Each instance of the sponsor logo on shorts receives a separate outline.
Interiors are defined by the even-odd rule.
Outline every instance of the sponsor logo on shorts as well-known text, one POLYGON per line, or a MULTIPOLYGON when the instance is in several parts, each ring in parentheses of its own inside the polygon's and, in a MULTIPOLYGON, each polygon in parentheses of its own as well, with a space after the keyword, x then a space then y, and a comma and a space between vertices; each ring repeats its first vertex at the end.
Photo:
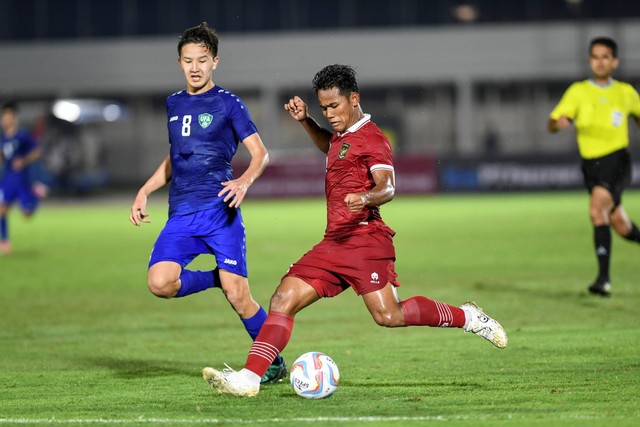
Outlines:
POLYGON ((235 260, 230 259, 226 258, 224 261, 225 264, 235 265, 233 266, 237 265, 237 261, 235 260))
POLYGON ((378 273, 374 272, 372 273, 371 274, 371 283, 375 284, 379 284, 379 277, 378 273))
POLYGON ((178 120, 178 116, 172 116, 169 121, 170 122, 176 121, 178 120))

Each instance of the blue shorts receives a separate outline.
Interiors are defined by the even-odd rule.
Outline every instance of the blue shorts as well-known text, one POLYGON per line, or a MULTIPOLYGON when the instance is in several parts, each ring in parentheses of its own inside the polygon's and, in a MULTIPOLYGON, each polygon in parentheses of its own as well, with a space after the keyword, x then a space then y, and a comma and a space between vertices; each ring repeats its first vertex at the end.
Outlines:
POLYGON ((219 268, 247 278, 246 249, 246 235, 241 213, 239 209, 225 207, 224 209, 210 209, 183 215, 177 215, 170 217, 157 239, 151 253, 149 267, 160 261, 169 261, 177 263, 183 268, 201 254, 210 254, 214 255, 219 268))
POLYGON ((12 204, 18 199, 22 210, 27 213, 33 213, 36 209, 40 199, 35 195, 29 182, 22 182, 6 178, 0 185, 0 204, 4 204, 8 206, 12 204))

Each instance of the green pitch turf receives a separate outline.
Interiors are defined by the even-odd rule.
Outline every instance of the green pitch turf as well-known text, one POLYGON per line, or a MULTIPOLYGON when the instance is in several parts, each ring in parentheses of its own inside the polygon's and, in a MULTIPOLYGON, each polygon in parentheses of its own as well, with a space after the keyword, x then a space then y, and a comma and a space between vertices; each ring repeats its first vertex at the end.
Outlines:
MULTIPOLYGON (((29 223, 14 211, 10 218, 14 253, 0 258, 0 425, 186 426, 190 425, 359 426, 640 426, 640 247, 614 236, 612 274, 613 296, 608 299, 588 295, 585 289, 596 273, 585 193, 566 193, 398 198, 382 209, 384 218, 395 231, 401 299, 418 294, 457 305, 472 299, 503 323, 509 335, 509 348, 500 351, 482 339, 455 329, 418 328, 385 329, 375 325, 358 297, 351 290, 334 299, 322 300, 298 315, 290 344, 282 354, 289 363, 306 351, 321 351, 331 355, 340 367, 343 381, 333 397, 315 402, 297 397, 287 382, 264 387, 257 398, 243 399, 216 394, 201 378, 202 366, 241 368, 251 342, 219 290, 211 290, 182 299, 164 300, 152 296, 146 289, 146 265, 153 242, 164 223, 166 208, 162 194, 151 197, 151 224, 136 229, 128 221, 129 200, 76 204, 46 203, 29 223)), ((250 281, 255 298, 264 305, 287 267, 321 238, 325 223, 324 200, 247 201, 243 206, 248 235, 250 281)), ((632 218, 640 222, 640 191, 626 192, 625 205, 632 218)), ((197 269, 210 268, 213 259, 204 257, 195 262, 197 269)))

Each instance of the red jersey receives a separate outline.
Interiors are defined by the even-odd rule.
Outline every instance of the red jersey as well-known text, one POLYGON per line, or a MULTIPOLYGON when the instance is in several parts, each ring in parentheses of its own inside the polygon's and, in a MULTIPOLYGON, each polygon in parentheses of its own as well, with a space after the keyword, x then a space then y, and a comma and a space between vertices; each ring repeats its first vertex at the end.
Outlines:
POLYGON ((378 207, 365 207, 361 212, 351 213, 344 200, 345 196, 350 193, 359 193, 371 190, 375 185, 372 172, 379 169, 394 170, 390 143, 383 133, 370 119, 370 115, 365 114, 364 118, 353 125, 343 133, 334 133, 330 140, 330 147, 328 152, 325 185, 327 204, 327 226, 325 232, 325 238, 332 239, 338 239, 353 235, 374 232, 381 229, 390 233, 395 234, 382 220, 378 207))

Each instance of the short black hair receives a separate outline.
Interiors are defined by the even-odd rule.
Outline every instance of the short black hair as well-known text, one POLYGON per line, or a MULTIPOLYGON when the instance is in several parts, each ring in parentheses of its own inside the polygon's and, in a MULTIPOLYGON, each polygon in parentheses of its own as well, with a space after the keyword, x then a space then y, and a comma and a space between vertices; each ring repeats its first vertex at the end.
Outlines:
POLYGON ((591 40, 589 46, 589 52, 590 54, 594 45, 603 45, 610 48, 613 57, 617 59, 618 51, 618 47, 616 42, 612 38, 606 37, 596 37, 591 40))
POLYGON ((0 110, 3 111, 9 110, 15 113, 18 113, 18 103, 14 100, 10 100, 3 102, 0 107, 0 110))
POLYGON ((346 65, 333 64, 325 67, 316 74, 312 81, 314 91, 317 94, 319 90, 324 90, 334 88, 338 88, 340 95, 348 97, 353 92, 359 93, 358 85, 356 79, 356 73, 353 67, 346 65))
POLYGON ((186 29, 181 35, 177 46, 178 54, 181 55, 181 50, 184 45, 192 43, 195 44, 204 44, 215 58, 218 54, 218 46, 219 40, 215 31, 215 30, 208 26, 207 22, 203 22, 197 26, 186 29))

